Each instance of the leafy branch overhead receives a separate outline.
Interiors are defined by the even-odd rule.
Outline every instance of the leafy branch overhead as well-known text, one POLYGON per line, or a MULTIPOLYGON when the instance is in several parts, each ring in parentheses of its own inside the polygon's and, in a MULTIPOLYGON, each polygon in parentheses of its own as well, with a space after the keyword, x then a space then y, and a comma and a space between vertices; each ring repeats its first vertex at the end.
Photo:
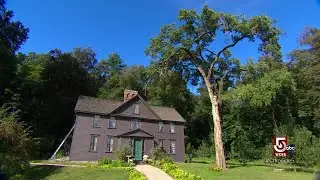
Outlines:
POLYGON ((222 13, 212 10, 205 6, 199 15, 193 10, 181 10, 177 19, 181 22, 179 26, 172 24, 163 26, 158 36, 152 39, 150 45, 146 51, 146 54, 157 60, 160 65, 164 65, 168 68, 180 71, 188 80, 195 75, 213 79, 214 81, 223 80, 230 74, 238 75, 240 64, 237 59, 231 58, 230 48, 235 46, 241 41, 246 40, 253 42, 257 39, 262 40, 259 46, 259 50, 263 55, 270 56, 281 59, 280 48, 278 41, 279 29, 273 26, 274 21, 265 16, 258 16, 248 19, 243 16, 236 16, 229 14, 222 13), (226 45, 219 49, 212 44, 219 35, 223 35, 226 39, 226 45), (201 74, 197 73, 198 70, 201 74))
POLYGON ((284 88, 293 88, 293 81, 291 73, 285 69, 279 69, 266 73, 260 78, 253 83, 245 84, 240 85, 228 92, 224 98, 231 100, 240 102, 241 101, 247 101, 251 105, 256 107, 260 107, 270 105, 278 93, 284 88))

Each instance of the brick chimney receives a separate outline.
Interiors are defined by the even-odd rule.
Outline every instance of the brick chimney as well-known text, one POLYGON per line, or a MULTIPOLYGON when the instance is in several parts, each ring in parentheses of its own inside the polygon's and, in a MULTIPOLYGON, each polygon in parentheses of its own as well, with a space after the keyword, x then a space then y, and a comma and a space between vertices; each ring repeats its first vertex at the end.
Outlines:
POLYGON ((133 97, 138 94, 138 91, 130 90, 125 90, 124 93, 124 102, 129 100, 133 97))

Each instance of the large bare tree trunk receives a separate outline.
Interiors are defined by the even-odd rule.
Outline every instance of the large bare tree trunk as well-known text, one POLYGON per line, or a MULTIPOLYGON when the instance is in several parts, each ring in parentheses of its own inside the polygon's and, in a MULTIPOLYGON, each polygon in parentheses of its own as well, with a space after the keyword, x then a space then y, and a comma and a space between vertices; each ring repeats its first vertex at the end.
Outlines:
POLYGON ((215 95, 211 86, 211 83, 207 80, 205 80, 210 99, 212 106, 212 110, 214 129, 214 136, 216 156, 216 165, 221 168, 224 169, 226 169, 226 162, 225 157, 223 144, 222 139, 222 126, 220 113, 219 108, 218 99, 217 95, 215 95))

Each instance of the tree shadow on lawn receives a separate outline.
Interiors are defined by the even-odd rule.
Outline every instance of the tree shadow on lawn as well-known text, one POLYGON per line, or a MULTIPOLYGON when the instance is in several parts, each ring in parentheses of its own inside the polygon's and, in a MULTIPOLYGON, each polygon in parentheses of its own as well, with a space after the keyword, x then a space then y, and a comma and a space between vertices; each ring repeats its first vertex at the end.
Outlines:
POLYGON ((208 164, 212 164, 212 161, 211 163, 207 161, 199 160, 192 160, 191 164, 192 163, 197 163, 208 164))
POLYGON ((25 174, 26 177, 31 180, 38 180, 43 179, 50 175, 55 173, 64 167, 53 166, 43 165, 42 165, 40 166, 34 166, 30 167, 25 174))
POLYGON ((300 172, 313 173, 316 171, 310 168, 296 167, 283 167, 279 166, 276 164, 246 164, 246 165, 242 163, 228 162, 227 165, 228 168, 233 169, 231 168, 245 167, 249 167, 260 166, 274 168, 280 169, 284 169, 284 171, 289 172, 300 172))

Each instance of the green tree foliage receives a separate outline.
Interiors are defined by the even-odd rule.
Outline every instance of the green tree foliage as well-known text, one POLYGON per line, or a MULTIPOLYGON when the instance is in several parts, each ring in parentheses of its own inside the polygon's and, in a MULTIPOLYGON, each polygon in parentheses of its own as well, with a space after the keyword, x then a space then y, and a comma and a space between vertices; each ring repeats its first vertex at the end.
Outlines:
POLYGON ((117 75, 126 68, 126 66, 118 53, 113 53, 109 55, 107 59, 103 59, 98 63, 97 68, 98 73, 102 76, 103 80, 104 83, 112 77, 112 76, 117 75))
POLYGON ((19 49, 21 45, 25 42, 28 37, 28 34, 29 30, 23 26, 23 24, 19 21, 12 21, 13 15, 13 11, 7 10, 5 7, 5 2, 6 1, 2 0, 0 2, 0 33, 0 52, 2 53, 4 52, 12 54, 13 53, 19 49))
POLYGON ((199 94, 200 95, 192 97, 194 102, 192 103, 194 107, 192 112, 190 118, 187 119, 186 129, 187 141, 191 143, 197 149, 202 142, 204 140, 206 141, 211 139, 212 131, 212 126, 213 122, 209 120, 212 118, 211 111, 211 105, 208 93, 206 89, 204 88, 198 88, 199 94))
POLYGON ((125 89, 129 89, 136 90, 142 95, 144 95, 144 89, 145 85, 148 81, 147 70, 145 67, 141 66, 133 66, 126 68, 119 72, 113 76, 111 76, 108 80, 99 90, 99 97, 115 100, 123 100, 123 93, 125 89))
POLYGON ((13 12, 6 9, 4 0, 0 0, 0 105, 9 102, 12 97, 15 93, 14 82, 15 78, 16 66, 18 62, 14 54, 27 39, 29 30, 23 26, 21 22, 12 20, 13 16, 13 12))
POLYGON ((73 57, 75 57, 80 65, 89 72, 93 70, 95 68, 97 61, 96 56, 95 58, 96 54, 91 48, 74 48, 74 49, 72 53, 73 57))
POLYGON ((305 49, 297 49, 293 51, 290 55, 291 59, 289 66, 294 76, 295 81, 297 85, 298 106, 299 110, 298 111, 299 120, 303 125, 307 127, 315 133, 318 134, 320 129, 320 96, 319 92, 320 84, 320 47, 319 43, 320 39, 320 30, 315 28, 307 28, 303 34, 300 39, 300 44, 305 49))
POLYGON ((160 106, 171 107, 175 108, 185 119, 189 120, 193 111, 194 107, 194 99, 192 95, 187 87, 187 83, 179 73, 172 71, 166 71, 164 74, 152 73, 154 66, 150 66, 148 72, 149 80, 144 88, 147 90, 147 96, 148 100, 151 104, 160 106))
POLYGON ((9 175, 13 175, 17 173, 22 173, 25 169, 29 167, 30 154, 31 152, 33 141, 30 137, 27 129, 24 124, 20 123, 16 120, 16 114, 7 114, 7 109, 0 109, 0 165, 0 169, 9 174, 9 175))

